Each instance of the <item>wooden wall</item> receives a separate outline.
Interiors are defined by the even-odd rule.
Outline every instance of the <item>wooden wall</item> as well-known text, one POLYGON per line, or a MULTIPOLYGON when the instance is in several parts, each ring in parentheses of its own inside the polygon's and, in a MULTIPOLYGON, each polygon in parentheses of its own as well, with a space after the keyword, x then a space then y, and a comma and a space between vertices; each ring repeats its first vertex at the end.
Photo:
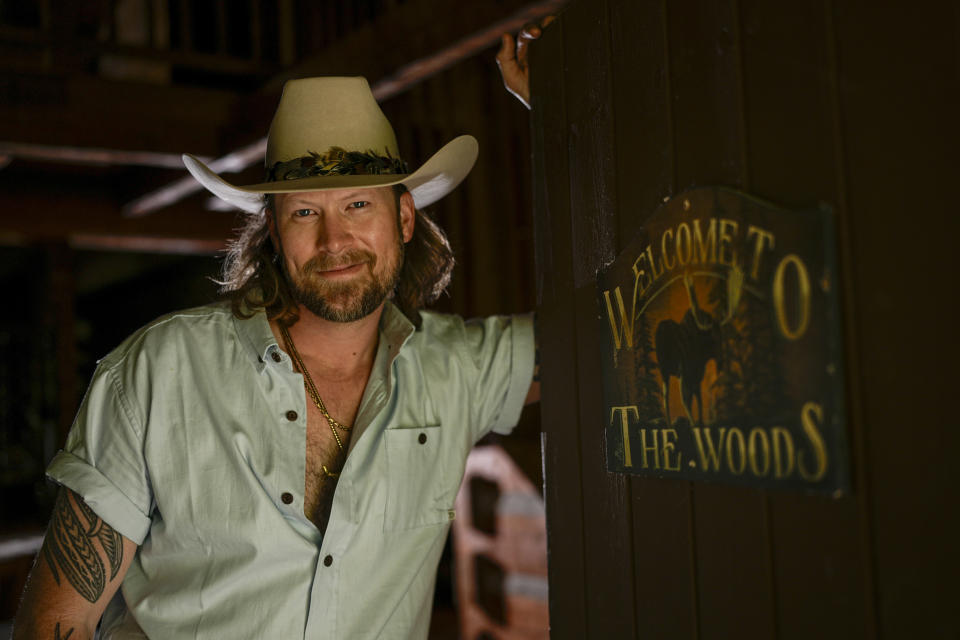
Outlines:
POLYGON ((478 140, 480 152, 475 167, 461 185, 448 196, 426 209, 448 234, 457 262, 449 293, 438 301, 438 309, 457 312, 467 317, 497 313, 515 313, 530 310, 534 302, 533 277, 530 151, 527 113, 519 103, 503 89, 494 58, 495 49, 490 49, 450 68, 388 100, 381 105, 397 134, 400 151, 411 167, 419 166, 447 142, 460 135, 471 134, 478 140))
POLYGON ((958 480, 953 468, 960 442, 951 409, 958 353, 954 312, 957 287, 951 262, 958 230, 956 201, 960 9, 948 2, 851 3, 834 0, 786 3, 757 0, 580 0, 572 4, 533 51, 535 233, 542 358, 544 447, 548 522, 552 638, 958 638, 960 622, 951 607, 958 599, 958 480), (837 215, 852 491, 840 498, 625 476, 606 472, 595 280, 596 270, 619 253, 663 199, 694 185, 729 185, 792 209, 828 202, 837 215))

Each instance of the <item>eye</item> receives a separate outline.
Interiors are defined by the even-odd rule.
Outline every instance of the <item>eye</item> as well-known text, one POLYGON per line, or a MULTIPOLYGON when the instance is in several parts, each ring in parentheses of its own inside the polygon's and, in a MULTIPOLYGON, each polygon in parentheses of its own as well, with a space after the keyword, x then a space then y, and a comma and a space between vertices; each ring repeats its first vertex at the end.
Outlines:
POLYGON ((306 217, 312 214, 314 210, 308 209, 298 209, 292 212, 293 217, 300 218, 306 217))
POLYGON ((369 205, 370 203, 366 201, 356 201, 349 203, 348 208, 354 209, 358 209, 363 208, 369 205))

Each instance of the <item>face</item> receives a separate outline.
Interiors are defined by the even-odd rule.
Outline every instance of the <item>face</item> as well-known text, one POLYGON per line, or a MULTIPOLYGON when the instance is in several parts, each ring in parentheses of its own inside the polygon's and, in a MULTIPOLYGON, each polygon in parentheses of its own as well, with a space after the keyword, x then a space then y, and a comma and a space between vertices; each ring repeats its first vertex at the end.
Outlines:
POLYGON ((271 236, 282 257, 284 267, 295 301, 320 318, 337 322, 352 322, 368 316, 379 308, 395 288, 403 261, 403 244, 412 237, 414 214, 413 199, 408 193, 401 196, 398 217, 397 202, 392 186, 366 189, 353 189, 277 194, 270 220, 271 236))

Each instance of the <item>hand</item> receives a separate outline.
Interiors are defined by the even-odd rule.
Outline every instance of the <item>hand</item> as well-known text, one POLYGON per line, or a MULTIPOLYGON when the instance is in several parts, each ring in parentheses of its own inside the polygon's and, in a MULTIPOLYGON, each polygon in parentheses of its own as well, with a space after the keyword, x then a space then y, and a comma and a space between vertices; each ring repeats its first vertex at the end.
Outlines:
POLYGON ((530 110, 530 99, 528 53, 528 46, 530 42, 537 39, 542 35, 542 31, 554 20, 556 16, 546 16, 539 25, 530 22, 520 31, 515 41, 511 35, 506 33, 501 36, 501 47, 497 54, 496 59, 501 72, 505 88, 522 102, 530 110))

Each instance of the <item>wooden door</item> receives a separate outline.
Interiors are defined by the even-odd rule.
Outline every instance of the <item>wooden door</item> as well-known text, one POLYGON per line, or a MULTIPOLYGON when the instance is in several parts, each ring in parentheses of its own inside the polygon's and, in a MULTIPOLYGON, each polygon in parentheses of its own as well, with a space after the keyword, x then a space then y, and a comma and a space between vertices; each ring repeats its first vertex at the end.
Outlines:
POLYGON ((552 638, 958 638, 960 622, 951 609, 959 596, 957 457, 960 441, 951 410, 958 353, 954 314, 958 163, 958 36, 960 16, 952 3, 767 2, 760 0, 579 0, 571 5, 533 50, 535 234, 541 354, 552 638), (727 185, 791 209, 829 204, 836 214, 851 490, 840 498, 714 484, 641 478, 606 472, 595 273, 629 243, 658 204, 690 186, 727 185))

